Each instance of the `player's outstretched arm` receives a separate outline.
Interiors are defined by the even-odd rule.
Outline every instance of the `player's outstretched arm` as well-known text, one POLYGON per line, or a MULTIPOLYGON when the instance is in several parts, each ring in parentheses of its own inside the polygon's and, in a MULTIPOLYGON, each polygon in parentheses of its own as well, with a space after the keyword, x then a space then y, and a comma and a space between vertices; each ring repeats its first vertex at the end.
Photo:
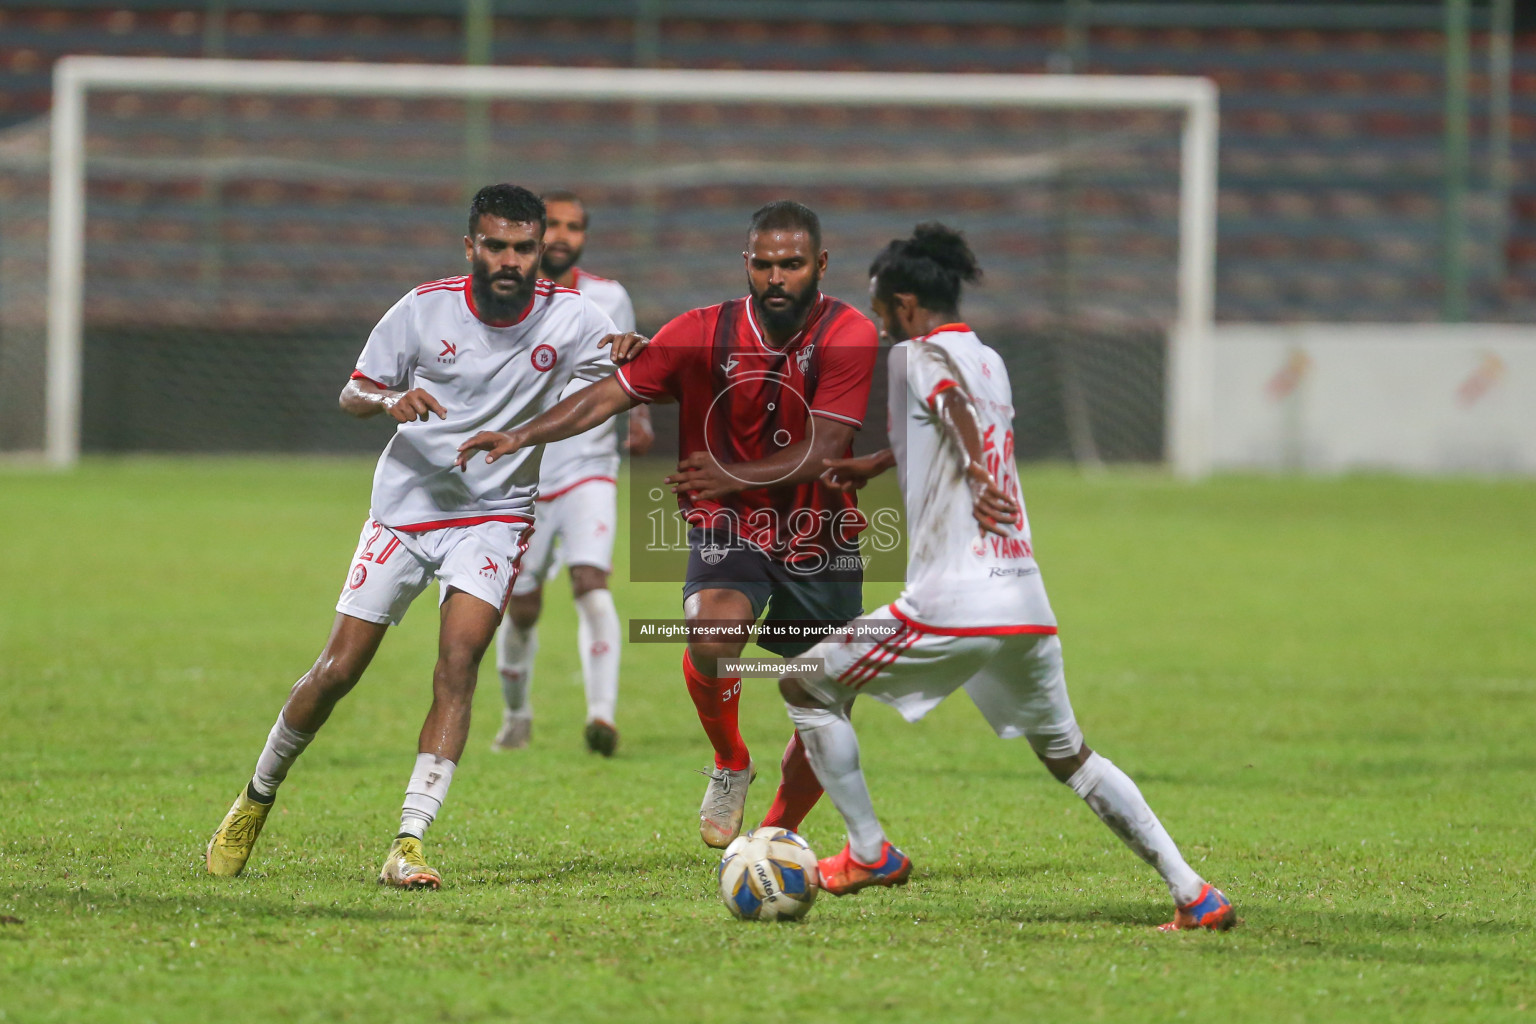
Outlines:
POLYGON ((815 480, 823 474, 825 460, 839 456, 850 446, 856 428, 851 425, 812 414, 809 436, 782 449, 765 458, 746 462, 722 464, 710 451, 692 452, 679 462, 678 472, 665 478, 674 493, 684 493, 706 500, 716 500, 726 495, 754 488, 792 486, 815 480))
POLYGON ((574 393, 521 426, 505 432, 480 432, 459 446, 455 466, 463 470, 474 451, 486 451, 485 461, 489 463, 526 447, 565 439, 587 431, 638 402, 610 375, 574 393))
POLYGON ((999 485, 987 469, 980 429, 971 397, 960 385, 954 384, 940 391, 936 399, 936 408, 941 422, 965 462, 964 472, 973 496, 973 515, 984 535, 989 532, 1001 536, 1007 535, 999 523, 1017 523, 1019 516, 1018 504, 999 485))
POLYGON ((826 468, 821 476, 822 482, 831 489, 841 492, 849 492, 863 488, 870 479, 883 473, 897 465, 892 449, 888 448, 867 456, 842 459, 823 459, 822 463, 826 468))
POLYGON ((355 378, 348 381, 339 398, 339 403, 342 410, 358 418, 366 418, 385 412, 400 423, 416 420, 426 421, 433 412, 441 419, 446 417, 446 409, 429 393, 420 387, 402 392, 386 389, 367 379, 355 378))
POLYGON ((647 405, 637 403, 628 413, 628 435, 625 442, 627 453, 638 457, 647 454, 655 440, 655 434, 647 405))

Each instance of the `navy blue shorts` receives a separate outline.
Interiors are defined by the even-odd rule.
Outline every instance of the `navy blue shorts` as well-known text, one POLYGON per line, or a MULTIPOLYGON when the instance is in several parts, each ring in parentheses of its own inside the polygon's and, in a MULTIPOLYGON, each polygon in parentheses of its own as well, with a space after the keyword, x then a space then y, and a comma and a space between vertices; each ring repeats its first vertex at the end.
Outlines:
MULTIPOLYGON (((850 557, 818 570, 800 570, 775 560, 726 531, 691 528, 688 535, 690 550, 683 596, 685 601, 693 594, 706 589, 732 589, 745 595, 751 602, 754 621, 761 616, 764 623, 799 623, 840 626, 862 614, 862 567, 855 549, 841 553, 850 557)), ((758 646, 775 654, 789 658, 804 653, 823 637, 815 636, 802 640, 759 639, 758 646)))

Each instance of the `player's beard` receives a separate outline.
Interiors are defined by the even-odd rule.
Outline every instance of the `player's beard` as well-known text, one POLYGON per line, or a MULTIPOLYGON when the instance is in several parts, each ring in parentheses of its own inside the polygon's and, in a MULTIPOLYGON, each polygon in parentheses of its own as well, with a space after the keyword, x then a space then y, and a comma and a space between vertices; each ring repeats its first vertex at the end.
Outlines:
POLYGON ((491 274, 487 266, 478 260, 472 264, 472 288, 477 311, 483 319, 492 322, 503 322, 515 319, 522 314, 530 299, 537 281, 536 277, 524 278, 519 271, 503 271, 495 275, 491 274), (496 280, 514 280, 520 284, 515 291, 506 295, 498 294, 491 285, 496 280))
POLYGON ((774 335, 790 335, 801 329, 811 308, 818 299, 820 275, 815 273, 802 291, 797 294, 780 287, 771 286, 760 293, 749 284, 754 310, 767 332, 774 335), (778 311, 764 305, 764 299, 782 295, 790 298, 790 304, 778 311))
POLYGON ((557 247, 546 247, 541 261, 540 272, 542 276, 552 280, 558 279, 578 264, 583 253, 583 249, 573 249, 557 247))

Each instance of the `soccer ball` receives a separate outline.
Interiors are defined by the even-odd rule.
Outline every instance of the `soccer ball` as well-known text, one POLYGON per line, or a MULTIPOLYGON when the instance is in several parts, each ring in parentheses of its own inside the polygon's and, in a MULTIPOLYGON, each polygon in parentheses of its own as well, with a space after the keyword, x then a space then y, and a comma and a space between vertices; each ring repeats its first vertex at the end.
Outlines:
POLYGON ((720 896, 734 917, 746 920, 775 920, 800 918, 808 912, 820 888, 816 857, 804 839, 792 831, 775 827, 763 827, 737 838, 726 848, 718 873, 720 896))

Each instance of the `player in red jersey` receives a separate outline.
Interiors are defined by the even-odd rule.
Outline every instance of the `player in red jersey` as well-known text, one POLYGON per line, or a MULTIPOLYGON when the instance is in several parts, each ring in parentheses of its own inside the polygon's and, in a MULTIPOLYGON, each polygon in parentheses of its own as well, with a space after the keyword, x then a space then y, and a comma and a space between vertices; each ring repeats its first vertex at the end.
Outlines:
MULTIPOLYGON (((692 631, 682 665, 686 683, 716 756, 700 814, 700 835, 709 846, 724 847, 740 832, 753 765, 737 724, 741 678, 720 674, 719 660, 740 657, 752 622, 805 621, 841 625, 862 611, 862 564, 857 556, 857 535, 866 525, 852 494, 835 491, 819 480, 823 458, 847 458, 866 411, 879 338, 873 324, 853 307, 820 294, 819 283, 827 262, 816 214, 799 203, 779 200, 754 213, 745 255, 750 295, 683 314, 665 325, 632 365, 578 393, 513 432, 479 434, 461 446, 461 464, 478 449, 491 461, 524 447, 575 435, 638 403, 677 401, 681 439, 677 474, 668 477, 688 525, 690 550, 683 609, 692 631)), ((795 829, 822 793, 796 735, 783 755, 781 787, 763 824, 795 829)), ((813 645, 765 638, 761 647, 791 657, 813 645)))

